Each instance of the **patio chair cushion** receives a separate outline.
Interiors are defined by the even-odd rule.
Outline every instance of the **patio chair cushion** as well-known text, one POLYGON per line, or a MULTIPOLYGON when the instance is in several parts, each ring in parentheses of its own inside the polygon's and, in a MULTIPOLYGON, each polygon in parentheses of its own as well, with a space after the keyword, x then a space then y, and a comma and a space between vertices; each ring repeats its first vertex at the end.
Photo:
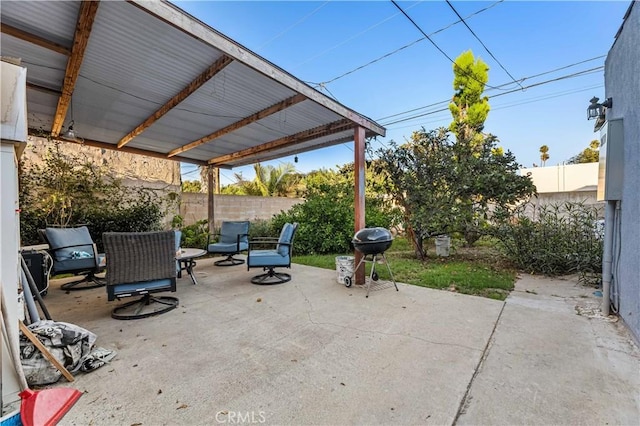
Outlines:
POLYGON ((152 281, 139 282, 124 284, 119 284, 113 287, 112 296, 116 298, 126 297, 132 295, 138 295, 151 292, 164 291, 172 291, 172 287, 173 283, 171 279, 160 279, 152 281))
POLYGON ((236 222, 230 221, 223 221, 220 230, 219 242, 208 244, 207 251, 211 253, 220 253, 224 254, 231 253, 239 253, 239 252, 248 250, 248 242, 249 222, 245 221, 240 221, 236 222))
POLYGON ((98 271, 105 266, 104 254, 97 254, 94 242, 86 226, 74 228, 47 228, 42 231, 44 239, 49 245, 49 252, 53 257, 53 272, 58 273, 88 271, 98 271))
MULTIPOLYGON (((51 249, 54 250, 55 261, 59 261, 85 259, 90 259, 94 258, 94 254, 93 241, 86 226, 75 228, 46 228, 46 237, 51 249)), ((91 264, 96 264, 94 259, 91 264)))
POLYGON ((250 266, 253 267, 278 266, 288 266, 290 263, 288 251, 284 256, 280 254, 278 250, 252 250, 250 253, 250 266))
POLYGON ((277 252, 282 256, 288 257, 289 251, 289 245, 292 239, 294 231, 294 226, 290 223, 286 223, 283 227, 279 238, 277 248, 277 252), (288 244, 281 244, 286 243, 288 244))

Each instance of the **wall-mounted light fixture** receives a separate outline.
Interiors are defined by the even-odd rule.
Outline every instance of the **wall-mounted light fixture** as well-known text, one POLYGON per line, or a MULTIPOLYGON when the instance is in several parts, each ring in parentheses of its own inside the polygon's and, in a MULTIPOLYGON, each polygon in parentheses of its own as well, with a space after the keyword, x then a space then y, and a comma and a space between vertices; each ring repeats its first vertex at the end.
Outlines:
POLYGON ((607 98, 603 103, 599 103, 599 97, 594 97, 590 101, 591 103, 588 107, 587 112, 588 120, 600 118, 605 118, 606 114, 606 109, 612 107, 612 98, 607 98))
POLYGON ((596 119, 594 126, 594 132, 599 130, 604 124, 606 120, 606 113, 607 109, 612 107, 612 98, 610 97, 606 99, 603 103, 599 103, 599 97, 594 97, 590 100, 591 104, 587 108, 587 120, 596 119))

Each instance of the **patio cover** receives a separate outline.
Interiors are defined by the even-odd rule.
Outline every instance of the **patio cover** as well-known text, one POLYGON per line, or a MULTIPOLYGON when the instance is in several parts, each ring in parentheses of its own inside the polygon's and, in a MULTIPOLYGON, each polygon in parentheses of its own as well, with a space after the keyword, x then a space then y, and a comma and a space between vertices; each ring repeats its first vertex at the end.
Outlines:
MULTIPOLYGON (((135 1, 83 1, 22 1, 2 3, 1 18, 2 29, 1 50, 3 56, 20 58, 27 70, 28 88, 27 97, 30 135, 51 135, 59 140, 71 124, 86 145, 224 168, 245 165, 377 135, 385 135, 385 129, 373 121, 328 97, 166 1, 135 1)), ((356 140, 356 149, 365 145, 356 140)))

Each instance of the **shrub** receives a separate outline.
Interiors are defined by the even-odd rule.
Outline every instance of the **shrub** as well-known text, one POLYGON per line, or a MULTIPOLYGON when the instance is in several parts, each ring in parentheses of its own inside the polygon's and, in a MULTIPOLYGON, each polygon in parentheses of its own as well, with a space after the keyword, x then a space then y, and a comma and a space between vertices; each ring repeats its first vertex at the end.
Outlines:
POLYGON ((182 247, 206 249, 208 234, 208 220, 202 219, 191 225, 183 226, 181 229, 182 233, 181 244, 182 247))
POLYGON ((520 269, 527 272, 554 276, 564 274, 579 273, 584 281, 592 275, 601 273, 603 243, 601 234, 597 229, 598 217, 596 208, 579 203, 565 202, 567 203, 542 206, 537 221, 525 216, 521 211, 509 220, 505 220, 494 228, 494 234, 499 240, 506 256, 520 269))
MULTIPOLYGON (((279 232, 285 222, 298 222, 298 227, 295 238, 294 250, 295 254, 311 254, 344 253, 352 250, 350 242, 354 234, 354 202, 353 189, 347 184, 322 184, 308 192, 305 202, 293 206, 290 210, 276 215, 271 222, 272 230, 279 232)), ((392 225, 393 215, 384 210, 381 202, 373 198, 367 198, 366 203, 366 227, 380 226, 388 228, 392 225)))
POLYGON ((152 190, 144 188, 127 187, 106 168, 84 161, 78 157, 63 153, 58 142, 51 142, 51 146, 45 155, 41 164, 21 164, 20 174, 21 238, 23 245, 36 244, 41 243, 37 230, 50 226, 71 226, 86 225, 99 249, 102 250, 101 236, 103 232, 115 231, 126 232, 140 232, 160 229, 165 207, 171 202, 169 198, 160 197, 152 190))

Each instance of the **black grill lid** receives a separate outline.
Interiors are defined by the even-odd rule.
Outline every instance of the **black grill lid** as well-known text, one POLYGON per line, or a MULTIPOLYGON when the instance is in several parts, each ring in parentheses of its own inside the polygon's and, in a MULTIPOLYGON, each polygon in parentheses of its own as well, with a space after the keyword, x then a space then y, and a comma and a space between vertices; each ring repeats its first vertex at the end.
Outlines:
POLYGON ((393 237, 390 231, 384 228, 380 227, 373 228, 364 228, 356 233, 353 239, 353 243, 368 243, 381 242, 392 241, 393 237))

